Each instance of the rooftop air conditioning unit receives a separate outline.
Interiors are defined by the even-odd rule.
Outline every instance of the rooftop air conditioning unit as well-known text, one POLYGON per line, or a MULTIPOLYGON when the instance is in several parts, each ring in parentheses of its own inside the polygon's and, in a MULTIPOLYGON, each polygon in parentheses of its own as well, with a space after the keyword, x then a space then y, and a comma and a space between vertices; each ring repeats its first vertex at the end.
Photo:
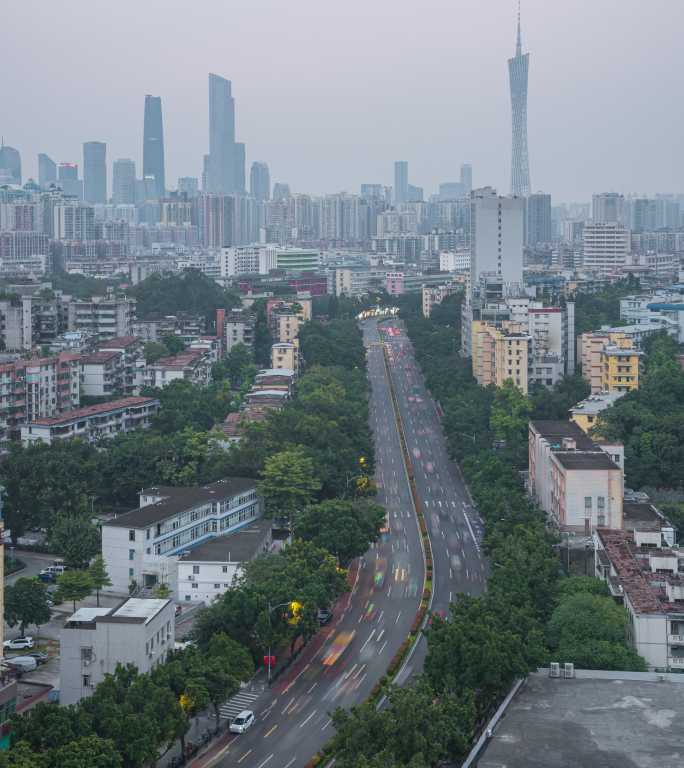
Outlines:
POLYGON ((564 679, 574 679, 575 675, 574 663, 565 663, 564 666, 563 675, 564 679))
POLYGON ((560 663, 556 662, 551 662, 550 664, 549 677, 554 678, 561 678, 560 667, 560 663))

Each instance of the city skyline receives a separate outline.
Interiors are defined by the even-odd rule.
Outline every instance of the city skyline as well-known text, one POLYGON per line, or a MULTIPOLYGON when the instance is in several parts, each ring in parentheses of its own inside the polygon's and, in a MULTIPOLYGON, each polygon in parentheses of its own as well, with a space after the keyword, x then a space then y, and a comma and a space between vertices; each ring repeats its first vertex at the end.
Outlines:
MULTIPOLYGON (((345 189, 354 192, 361 183, 392 183, 392 164, 396 158, 408 159, 415 184, 433 192, 441 182, 457 180, 459 163, 470 159, 476 169, 477 184, 487 183, 506 191, 510 178, 510 107, 506 67, 516 6, 509 0, 496 0, 485 12, 472 0, 464 0, 451 10, 432 0, 418 19, 411 16, 409 7, 399 6, 390 22, 383 15, 384 4, 360 26, 354 7, 335 11, 336 33, 326 30, 324 12, 305 0, 298 7, 311 42, 310 57, 280 56, 276 73, 263 66, 232 26, 247 30, 260 17, 255 9, 239 6, 233 12, 237 23, 226 29, 227 16, 218 5, 209 3, 183 25, 165 24, 159 37, 166 51, 185 43, 197 56, 159 56, 161 42, 148 40, 150 52, 136 63, 136 71, 115 55, 123 38, 116 34, 84 40, 78 34, 78 4, 69 15, 48 11, 51 31, 15 83, 6 83, 6 111, 1 129, 7 143, 22 153, 24 178, 37 178, 37 153, 44 152, 56 161, 79 162, 81 143, 93 138, 108 143, 109 158, 130 157, 142 168, 139 104, 146 91, 159 94, 164 101, 168 188, 181 176, 200 177, 208 132, 205 81, 208 71, 217 71, 235 84, 240 100, 240 138, 247 144, 247 165, 257 158, 270 164, 272 179, 289 183, 293 190, 318 194, 345 189), (53 49, 56 43, 98 46, 99 64, 72 81, 53 49), (32 120, 36 102, 55 115, 50 135, 44 134, 44 121, 32 120), (351 62, 341 37, 353 26, 359 49, 351 62), (431 18, 434 36, 429 48, 414 40, 431 18), (457 23, 457 45, 449 45, 442 28, 457 23), (207 35, 200 50, 194 42, 201 27, 207 35), (49 54, 50 68, 39 64, 49 54), (109 61, 116 60, 117 80, 109 61)), ((583 0, 558 8, 529 0, 524 5, 526 46, 534 51, 535 65, 530 73, 529 129, 535 172, 531 191, 551 192, 556 200, 587 200, 593 191, 677 192, 682 171, 677 155, 676 125, 681 107, 647 98, 656 86, 661 93, 676 87, 676 61, 654 71, 652 63, 660 51, 676 52, 674 30, 684 11, 658 0, 653 14, 637 16, 637 2, 627 0, 619 17, 598 11, 583 0), (650 153, 635 151, 652 137, 650 153), (647 125, 633 117, 639 113, 650 115, 647 125)), ((22 34, 35 7, 30 1, 8 11, 0 41, 10 57, 26 40, 22 34)), ((264 2, 280 33, 302 35, 272 2, 264 2)), ((119 11, 108 10, 105 29, 123 30, 126 2, 119 11)), ((268 36, 262 45, 278 53, 277 39, 268 36)), ((152 2, 141 11, 150 15, 156 7, 152 2)))

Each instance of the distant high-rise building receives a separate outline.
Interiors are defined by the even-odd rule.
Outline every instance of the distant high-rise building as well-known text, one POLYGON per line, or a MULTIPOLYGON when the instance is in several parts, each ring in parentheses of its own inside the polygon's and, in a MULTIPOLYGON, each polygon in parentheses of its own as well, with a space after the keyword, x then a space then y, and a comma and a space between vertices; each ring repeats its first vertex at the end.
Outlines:
POLYGON ((114 161, 113 166, 112 193, 112 201, 115 205, 134 204, 136 201, 136 175, 135 162, 131 159, 119 159, 114 161))
POLYGON ((439 192, 438 194, 440 201, 450 201, 457 200, 464 197, 469 191, 466 190, 462 182, 444 182, 439 184, 439 192))
POLYGON ((54 206, 53 212, 54 218, 53 230, 55 239, 62 240, 91 240, 95 238, 95 231, 94 208, 81 202, 63 202, 54 206))
POLYGON ((424 198, 424 191, 422 187, 418 187, 410 184, 408 186, 408 191, 407 202, 423 202, 424 198))
POLYGON ((384 187, 380 184, 361 184, 360 191, 361 197, 367 199, 380 199, 384 197, 384 187))
POLYGON ((408 161, 396 161, 394 164, 394 200, 395 204, 403 203, 408 201, 409 195, 408 168, 408 161))
POLYGON ((234 245, 236 222, 236 197, 231 195, 221 195, 210 193, 204 193, 198 197, 198 223, 203 245, 208 248, 220 248, 234 245))
POLYGON ((57 167, 55 162, 47 155, 41 152, 38 156, 39 186, 42 188, 48 188, 51 184, 56 182, 57 178, 57 167))
POLYGON ((179 177, 178 182, 178 193, 186 196, 189 198, 197 197, 199 190, 198 179, 195 177, 179 177))
POLYGON ((83 143, 84 169, 83 173, 84 189, 84 198, 86 202, 95 203, 107 203, 106 143, 95 141, 83 143))
POLYGON ((625 208, 625 203, 623 195, 613 192, 594 194, 592 197, 592 221, 599 223, 626 223, 625 208))
POLYGON ((83 182, 78 177, 78 165, 74 163, 62 162, 58 164, 58 184, 66 195, 77 197, 79 199, 83 200, 83 182))
POLYGON ((462 163, 460 169, 460 182, 463 187, 466 194, 469 194, 472 190, 472 165, 469 163, 462 163))
POLYGON ((522 55, 520 12, 518 7, 518 21, 517 30, 516 53, 514 57, 508 60, 512 117, 512 151, 511 194, 521 196, 528 196, 531 190, 529 164, 527 132, 527 106, 529 59, 529 53, 522 55))
POLYGON ((12 147, 4 145, 4 142, 0 144, 0 175, 7 178, 8 183, 12 184, 21 185, 22 176, 21 171, 21 160, 19 151, 12 147))
POLYGON ((239 142, 234 144, 234 153, 233 157, 234 161, 234 173, 233 192, 240 194, 246 194, 246 174, 245 167, 246 163, 245 144, 239 142))
POLYGON ((523 256, 524 198, 498 196, 494 190, 490 187, 473 191, 471 198, 471 233, 470 237, 471 263, 471 286, 475 285, 483 275, 500 279, 504 284, 522 286, 523 276, 523 256))
POLYGON ((291 193, 289 184, 278 182, 274 184, 273 191, 273 200, 275 201, 284 200, 291 197, 291 193))
POLYGON ((591 222, 586 224, 583 230, 583 265, 585 269, 602 274, 617 273, 625 263, 630 250, 631 240, 629 231, 623 224, 616 222, 591 222))
POLYGON ((236 180, 239 180, 239 172, 236 168, 237 154, 235 139, 235 106, 231 91, 232 87, 231 81, 215 74, 209 74, 209 135, 208 188, 210 192, 226 194, 236 191, 236 180))
POLYGON ((154 187, 157 200, 165 196, 165 172, 163 126, 161 97, 146 95, 144 105, 143 168, 143 177, 153 177, 155 181, 154 187))
POLYGON ((540 193, 530 195, 527 199, 526 242, 528 246, 533 247, 541 243, 551 243, 552 236, 551 195, 540 193))
POLYGON ((268 165, 265 162, 253 161, 250 172, 250 192, 253 197, 258 200, 266 201, 270 199, 270 174, 268 165))
POLYGON ((646 198, 638 198, 631 201, 631 231, 637 233, 656 230, 660 225, 665 226, 664 222, 659 222, 658 209, 658 200, 646 198))

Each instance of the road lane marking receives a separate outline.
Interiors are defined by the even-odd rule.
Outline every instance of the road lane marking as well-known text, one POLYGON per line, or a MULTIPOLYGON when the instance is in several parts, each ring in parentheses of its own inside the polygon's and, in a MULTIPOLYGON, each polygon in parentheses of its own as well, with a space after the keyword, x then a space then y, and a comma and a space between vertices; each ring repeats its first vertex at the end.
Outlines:
POLYGON ((299 728, 301 728, 305 726, 315 715, 316 714, 316 710, 314 710, 299 726, 299 728))
POLYGON ((290 768, 290 766, 292 766, 296 759, 296 757, 294 757, 283 767, 286 768, 290 768))
POLYGON ((264 768, 265 765, 274 757, 274 753, 273 753, 263 761, 258 767, 259 768, 264 768))
POLYGON ((265 738, 269 737, 271 733, 272 733, 278 728, 278 724, 276 724, 273 726, 265 733, 264 738, 265 738))
POLYGON ((395 620, 395 625, 397 624, 401 615, 402 611, 400 609, 395 620))
POLYGON ((315 682, 310 688, 309 690, 308 688, 307 694, 310 694, 313 690, 318 684, 318 682, 315 682))
POLYGON ((251 754, 253 750, 251 749, 249 750, 239 758, 237 762, 240 763, 250 754, 251 754))
POLYGON ((380 648, 378 652, 378 655, 382 655, 382 654, 384 650, 387 645, 388 640, 385 640, 385 641, 380 648))
POLYGON ((296 697, 293 697, 290 701, 284 708, 281 713, 281 714, 285 714, 286 712, 294 701, 296 697))
POLYGON ((371 641, 377 630, 373 629, 369 635, 367 639, 361 647, 360 650, 362 652, 370 641, 371 641))
POLYGON ((322 731, 326 729, 332 722, 332 719, 329 719, 322 727, 321 729, 322 731))

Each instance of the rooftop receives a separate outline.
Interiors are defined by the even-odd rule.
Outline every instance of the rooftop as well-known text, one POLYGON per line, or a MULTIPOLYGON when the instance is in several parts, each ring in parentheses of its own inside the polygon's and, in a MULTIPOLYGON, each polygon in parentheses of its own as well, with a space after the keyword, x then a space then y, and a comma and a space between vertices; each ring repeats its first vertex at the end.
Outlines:
POLYGON ((202 487, 181 487, 161 486, 142 489, 141 495, 162 497, 160 501, 137 508, 123 514, 106 523, 106 525, 133 528, 143 528, 162 521, 183 511, 191 509, 199 505, 228 498, 255 489, 257 481, 250 478, 230 477, 202 487))
POLYGON ((291 369, 276 369, 272 368, 268 369, 259 370, 256 377, 257 379, 261 377, 279 377, 294 378, 294 371, 291 369))
POLYGON ((81 607, 67 619, 66 625, 87 623, 95 625, 99 620, 108 623, 133 623, 146 624, 162 610, 172 602, 168 599, 128 598, 115 607, 81 607))
POLYGON ((574 414, 576 413, 581 414, 596 415, 612 405, 626 393, 622 392, 604 392, 593 395, 579 402, 570 409, 570 413, 574 414))
POLYGON ((603 451, 599 449, 593 452, 571 451, 554 451, 554 455, 561 465, 567 469, 572 470, 619 470, 619 466, 603 451))
POLYGON ((119 337, 98 344, 98 348, 106 350, 117 349, 124 349, 128 347, 136 345, 139 341, 139 338, 135 336, 125 336, 119 337))
POLYGON ((127 397, 104 403, 92 405, 66 412, 60 416, 40 418, 28 423, 31 425, 46 426, 55 426, 63 424, 67 424, 77 420, 122 410, 133 407, 138 407, 146 405, 159 404, 157 399, 150 397, 127 397))
POLYGON ((204 351, 200 349, 189 349, 177 355, 161 358, 154 363, 151 367, 173 369, 181 369, 196 364, 204 355, 204 351))
POLYGON ((672 526, 665 516, 660 513, 655 506, 649 503, 630 501, 625 500, 623 504, 623 511, 624 529, 628 531, 641 530, 660 530, 663 528, 668 528, 672 526))
POLYGON ((113 359, 118 359, 119 355, 119 351, 111 350, 109 351, 101 351, 85 356, 81 359, 81 364, 98 364, 105 363, 113 359))
POLYGON ((549 444, 554 451, 560 451, 562 447, 562 442, 564 438, 569 438, 575 440, 577 450, 582 451, 594 451, 598 450, 595 444, 579 426, 572 421, 554 420, 536 420, 529 423, 549 444))
POLYGON ((477 763, 478 768, 655 768, 679 768, 682 763, 682 742, 681 723, 684 718, 684 675, 668 674, 661 682, 655 674, 645 673, 578 671, 575 679, 551 679, 544 669, 532 674, 509 705, 477 763))
POLYGON ((210 539, 180 557, 180 562, 205 562, 238 563, 247 561, 252 559, 262 551, 264 542, 272 530, 272 521, 268 519, 261 519, 243 527, 229 534, 210 539))

